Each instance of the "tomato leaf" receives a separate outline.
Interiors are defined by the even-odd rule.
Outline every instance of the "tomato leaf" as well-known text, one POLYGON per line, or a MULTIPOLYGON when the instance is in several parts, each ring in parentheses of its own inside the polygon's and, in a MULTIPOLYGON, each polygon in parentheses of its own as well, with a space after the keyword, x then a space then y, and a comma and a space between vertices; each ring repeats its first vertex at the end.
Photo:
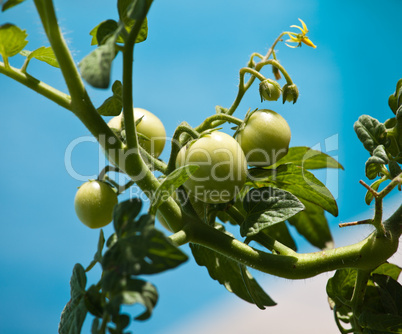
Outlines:
MULTIPOLYGON (((248 270, 237 262, 212 250, 202 246, 194 244, 190 244, 191 251, 198 265, 206 267, 211 278, 218 281, 221 284, 230 292, 234 293, 240 298, 250 303, 254 304, 261 309, 265 309, 266 306, 274 306, 276 304, 266 293, 261 287, 248 270)), ((223 226, 218 227, 221 229, 227 234, 232 235, 224 230, 223 226)))
POLYGON ((371 153, 373 153, 374 149, 379 145, 386 143, 386 129, 385 125, 381 123, 376 119, 370 116, 366 115, 362 115, 354 124, 354 129, 359 139, 363 144, 364 147, 371 153))
POLYGON ((366 162, 365 167, 365 171, 367 178, 371 179, 371 180, 377 177, 386 163, 387 165, 389 161, 387 154, 383 145, 378 145, 373 151, 372 155, 366 162))
POLYGON ((288 219, 289 223, 294 226, 295 226, 299 234, 303 235, 312 245, 321 249, 333 248, 333 241, 332 237, 327 220, 325 216, 324 211, 320 206, 304 200, 301 201, 305 207, 305 209, 294 216, 288 219))
POLYGON ((112 89, 113 95, 105 100, 103 103, 97 110, 100 115, 107 116, 116 116, 120 114, 122 110, 122 86, 121 81, 117 80, 112 84, 112 89))
POLYGON ((138 304, 142 304, 146 309, 145 311, 135 318, 135 320, 146 320, 150 317, 155 306, 158 300, 158 293, 156 287, 149 282, 145 281, 141 279, 134 278, 129 278, 120 286, 121 290, 116 293, 115 291, 110 303, 119 305, 123 304, 128 305, 138 304))
POLYGON ((71 293, 71 298, 64 308, 61 315, 58 332, 62 334, 80 333, 83 324, 87 313, 87 308, 86 308, 84 299, 86 282, 87 282, 86 276, 84 268, 80 264, 76 264, 74 267, 72 276, 70 281, 71 293))
POLYGON ((330 156, 322 152, 312 149, 308 147, 291 147, 286 155, 273 165, 269 168, 274 168, 280 165, 291 163, 297 166, 303 167, 305 169, 310 169, 333 168, 344 169, 340 163, 330 156))
POLYGON ((376 313, 365 310, 359 317, 359 324, 365 328, 367 333, 389 334, 396 333, 402 333, 402 316, 398 315, 390 314, 386 314, 376 313), (367 331, 371 329, 371 332, 367 331))
MULTIPOLYGON (((377 191, 382 182, 386 181, 388 179, 386 178, 382 178, 373 182, 370 186, 373 190, 377 191)), ((367 205, 371 205, 370 204, 374 198, 373 194, 369 191, 367 191, 365 197, 365 201, 367 205)))
POLYGON ((98 262, 100 263, 102 259, 102 253, 105 242, 104 234, 102 229, 100 229, 100 234, 99 236, 97 250, 94 256, 94 258, 85 270, 87 272, 91 270, 98 262))
POLYGON ((390 108, 393 112, 395 114, 402 102, 402 79, 399 79, 397 83, 395 92, 394 93, 390 95, 388 102, 390 108))
POLYGON ((394 264, 389 263, 385 263, 377 267, 373 272, 373 274, 379 274, 389 276, 393 279, 395 280, 399 280, 398 279, 402 270, 402 268, 401 268, 394 264))
POLYGON ((115 56, 115 38, 109 38, 105 43, 94 50, 89 54, 83 58, 79 65, 82 77, 92 86, 96 88, 108 88, 110 83, 110 77, 112 62, 115 56))
POLYGON ((3 3, 2 8, 2 12, 3 12, 21 3, 25 1, 26 0, 7 0, 3 3))
POLYGON ((136 39, 136 43, 144 42, 147 38, 148 32, 148 27, 146 15, 146 7, 149 6, 152 0, 118 0, 118 11, 120 19, 124 24, 126 30, 129 33, 135 24, 136 20, 140 20, 144 18, 144 21, 138 34, 136 39))
POLYGON ((46 63, 54 67, 59 68, 59 65, 55 55, 52 48, 50 47, 45 47, 43 46, 33 51, 23 50, 19 53, 22 55, 26 57, 28 61, 34 58, 41 61, 46 63))
POLYGON ((124 202, 119 203, 115 209, 114 218, 114 224, 118 238, 108 250, 103 254, 102 265, 104 271, 116 271, 120 276, 150 274, 158 273, 176 267, 186 261, 189 258, 161 232, 154 228, 154 216, 150 215, 143 215, 137 221, 135 219, 141 208, 140 201, 132 199, 124 202))
POLYGON ((26 45, 29 42, 25 39, 28 36, 25 30, 22 30, 18 27, 9 23, 7 23, 0 26, 0 53, 4 59, 17 55, 26 45))
POLYGON ((193 173, 199 168, 199 165, 186 165, 178 168, 166 177, 156 191, 154 195, 151 206, 149 210, 150 214, 155 215, 158 208, 161 204, 168 200, 175 190, 183 184, 191 175, 193 173))
POLYGON ((356 280, 357 274, 357 270, 352 268, 345 269, 341 269, 337 270, 334 276, 328 280, 326 288, 327 293, 329 297, 337 303, 344 304, 344 302, 350 300, 351 296, 352 296, 356 280))
POLYGON ((319 206, 333 215, 338 216, 338 207, 336 201, 330 192, 323 183, 318 180, 312 173, 298 166, 289 163, 272 170, 271 169, 255 168, 249 170, 250 181, 247 183, 250 185, 256 185, 260 187, 266 186, 270 186, 282 189, 290 192, 298 198, 306 200, 319 206))
POLYGON ((243 200, 243 207, 246 213, 245 219, 240 228, 240 235, 250 237, 255 235, 265 228, 284 221, 288 219, 304 209, 303 204, 292 194, 284 190, 270 187, 264 187, 262 188, 256 188, 249 191, 243 200))
POLYGON ((134 225, 136 217, 138 216, 142 207, 142 201, 136 198, 132 198, 132 199, 121 202, 115 206, 113 213, 113 220, 114 228, 118 237, 129 228, 130 225, 134 225))

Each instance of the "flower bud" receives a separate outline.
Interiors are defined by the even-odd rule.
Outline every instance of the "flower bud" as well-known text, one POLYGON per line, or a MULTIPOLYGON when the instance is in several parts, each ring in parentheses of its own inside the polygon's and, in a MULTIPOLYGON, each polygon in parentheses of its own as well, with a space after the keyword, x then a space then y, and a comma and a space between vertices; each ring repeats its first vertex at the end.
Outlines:
POLYGON ((287 102, 285 101, 296 103, 297 99, 298 99, 299 93, 297 86, 294 84, 285 84, 282 89, 283 95, 283 103, 287 102))
POLYGON ((277 101, 279 98, 281 94, 281 88, 279 84, 275 81, 270 79, 266 79, 262 81, 261 81, 259 86, 259 90, 261 98, 261 101, 265 100, 272 101, 277 101))
POLYGON ((272 67, 272 71, 274 75, 276 80, 282 79, 281 78, 281 74, 278 68, 279 67, 273 66, 272 67))

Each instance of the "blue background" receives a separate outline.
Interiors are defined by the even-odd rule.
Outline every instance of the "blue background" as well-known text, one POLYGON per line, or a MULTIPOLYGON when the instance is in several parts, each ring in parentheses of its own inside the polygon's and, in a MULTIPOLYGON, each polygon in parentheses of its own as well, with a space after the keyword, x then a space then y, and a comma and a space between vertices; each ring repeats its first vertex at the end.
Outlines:
MULTIPOLYGON (((364 165, 368 155, 354 134, 353 124, 361 114, 368 114, 382 121, 393 116, 386 103, 402 73, 400 58, 402 50, 399 32, 402 4, 399 0, 373 1, 301 1, 295 0, 273 1, 260 0, 238 1, 214 1, 163 0, 155 2, 149 15, 149 40, 136 46, 134 70, 134 104, 152 111, 164 122, 169 137, 183 119, 195 126, 213 112, 216 105, 229 107, 236 96, 238 81, 238 70, 246 64, 252 52, 265 53, 279 33, 302 18, 308 24, 310 38, 319 47, 290 49, 282 43, 277 46, 277 56, 299 87, 300 97, 295 105, 278 102, 260 103, 257 84, 247 93, 236 114, 241 119, 249 108, 269 108, 280 112, 287 120, 292 130, 292 146, 312 146, 338 158, 345 168, 345 172, 331 171, 317 174, 328 186, 338 200, 340 215, 336 218, 328 216, 337 246, 342 243, 342 235, 351 232, 337 231, 337 224, 354 218, 368 208, 364 202, 365 190, 358 183, 359 179, 365 180, 364 165)), ((61 311, 69 298, 69 280, 74 263, 89 264, 96 249, 98 231, 90 230, 80 223, 74 214, 73 201, 76 189, 83 182, 75 179, 66 171, 65 152, 72 140, 90 134, 74 115, 8 78, 0 76, 0 112, 2 116, 0 127, 1 156, 0 173, 0 218, 2 229, 0 240, 0 333, 56 333, 61 311)), ((133 324, 134 333, 163 333, 164 326, 170 326, 214 303, 228 294, 222 286, 208 278, 207 271, 190 261, 180 268, 148 279, 158 287, 160 300, 150 321, 133 324)), ((107 19, 118 19, 114 1, 59 1, 55 3, 62 31, 77 63, 91 51, 89 31, 100 22, 107 19)), ((27 30, 29 43, 25 49, 32 50, 48 44, 32 1, 26 2, 0 15, 0 24, 11 22, 27 30)), ((99 151, 96 143, 88 141, 77 146, 72 153, 72 165, 77 173, 94 177, 99 171, 99 151)), ((63 91, 66 87, 58 70, 33 59, 28 69, 31 74, 63 91)), ((89 88, 89 93, 97 107, 111 92, 89 88)), ((119 56, 113 66, 113 80, 121 79, 121 60, 119 56)), ((314 250, 300 238, 295 237, 302 251, 314 250)), ((89 281, 95 281, 100 273, 98 268, 89 273, 89 281)), ((22 56, 10 60, 12 66, 22 66, 22 56)), ((392 200, 400 202, 400 194, 394 194, 392 200)), ((142 311, 139 307, 130 307, 131 312, 142 311)), ((104 231, 108 236, 113 230, 108 226, 104 231)), ((161 157, 166 159, 169 153, 167 148, 161 157)), ((234 295, 229 302, 241 302, 234 295)), ((268 68, 262 71, 267 76, 271 74, 268 68)), ((89 321, 85 325, 85 332, 89 331, 89 321)))

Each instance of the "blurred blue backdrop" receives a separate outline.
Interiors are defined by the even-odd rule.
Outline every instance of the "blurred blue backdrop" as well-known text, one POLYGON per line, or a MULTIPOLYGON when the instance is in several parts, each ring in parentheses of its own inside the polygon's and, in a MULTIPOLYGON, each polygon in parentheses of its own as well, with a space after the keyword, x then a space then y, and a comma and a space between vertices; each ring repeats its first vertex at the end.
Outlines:
MULTIPOLYGON (((398 0, 375 1, 261 0, 237 1, 202 1, 172 0, 155 2, 149 15, 149 39, 136 47, 134 71, 134 104, 152 111, 164 122, 169 137, 183 119, 195 126, 214 111, 215 105, 230 106, 236 96, 239 69, 245 65, 253 52, 265 53, 278 34, 302 18, 307 23, 311 40, 317 45, 316 49, 306 47, 291 49, 280 43, 277 48, 277 56, 299 87, 300 97, 295 105, 278 102, 260 103, 257 84, 246 95, 237 112, 240 119, 249 108, 269 108, 280 112, 287 120, 292 130, 292 146, 313 146, 339 159, 346 170, 317 173, 338 199, 340 214, 337 218, 328 216, 338 246, 345 231, 337 231, 337 223, 349 220, 367 210, 364 200, 365 189, 357 183, 364 178, 364 163, 368 156, 353 132, 353 124, 361 114, 369 114, 383 121, 393 116, 386 103, 402 73, 401 62, 402 46, 399 33, 402 2, 398 0)), ((71 141, 90 134, 74 115, 8 78, 0 75, 1 122, 0 127, 1 156, 0 173, 0 219, 2 228, 0 247, 0 333, 17 333, 44 334, 56 332, 61 311, 69 298, 69 280, 74 263, 89 264, 96 249, 98 231, 90 230, 78 221, 74 213, 73 200, 77 187, 83 182, 72 177, 66 168, 65 153, 71 141)), ((180 268, 148 279, 158 287, 160 299, 151 320, 131 327, 135 333, 164 333, 163 328, 171 326, 213 304, 229 293, 223 287, 209 278, 205 268, 200 268, 191 260, 180 268)), ((55 5, 62 30, 77 63, 91 51, 89 31, 100 22, 107 19, 118 19, 114 1, 56 1, 55 5)), ((32 1, 26 2, 0 15, 0 24, 11 22, 27 30, 29 43, 25 49, 32 50, 48 44, 32 1)), ((78 174, 93 177, 99 172, 99 152, 97 144, 88 140, 72 150, 71 165, 78 174)), ((58 70, 33 59, 28 72, 65 92, 65 86, 58 70)), ((97 107, 111 92, 87 88, 97 107)), ((121 79, 121 60, 119 56, 113 66, 113 80, 121 79)), ((313 250, 300 238, 296 237, 301 251, 313 250)), ((22 66, 22 56, 10 60, 12 66, 22 66)), ((89 274, 89 281, 97 279, 100 272, 98 268, 89 274)), ((169 152, 168 145, 161 158, 167 159, 169 152)), ((267 291, 280 303, 280 295, 267 291)), ((240 303, 235 296, 231 296, 230 303, 240 303)), ((108 235, 113 231, 109 225, 104 231, 108 235)), ((400 194, 395 194, 393 199, 400 202, 400 194)), ((268 68, 262 71, 268 76, 271 72, 268 68)), ((89 332, 88 320, 84 332, 89 332)), ((142 310, 132 307, 130 311, 142 310)))

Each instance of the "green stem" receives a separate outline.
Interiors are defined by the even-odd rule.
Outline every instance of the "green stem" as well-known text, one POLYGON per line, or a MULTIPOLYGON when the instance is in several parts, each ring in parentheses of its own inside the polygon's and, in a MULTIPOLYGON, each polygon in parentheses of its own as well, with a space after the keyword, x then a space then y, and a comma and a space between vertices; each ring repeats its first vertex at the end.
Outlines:
POLYGON ((267 65, 271 65, 277 67, 281 72, 289 85, 293 84, 293 82, 286 70, 284 68, 278 61, 272 59, 270 60, 264 61, 259 63, 259 65, 263 66, 267 65))
POLYGON ((187 223, 184 228, 188 232, 187 237, 180 239, 181 244, 188 242, 196 243, 211 249, 238 262, 255 269, 269 274, 285 278, 294 279, 302 279, 316 276, 321 273, 338 269, 351 267, 365 270, 370 269, 383 263, 398 249, 398 238, 393 237, 389 238, 374 232, 366 239, 353 245, 312 253, 299 254, 295 252, 290 255, 277 255, 264 252, 253 248, 205 224, 193 223, 190 219, 187 223))
POLYGON ((257 71, 253 69, 248 67, 245 67, 240 69, 240 74, 243 74, 243 78, 246 72, 257 78, 261 81, 267 80, 266 79, 262 74, 257 71))
POLYGON ((223 121, 221 124, 224 122, 227 122, 235 124, 239 126, 244 122, 240 119, 230 115, 221 113, 222 114, 216 114, 209 117, 204 120, 203 123, 196 127, 196 131, 200 132, 213 128, 213 124, 217 121, 223 121))
POLYGON ((22 84, 45 97, 59 105, 71 111, 72 109, 71 100, 70 96, 52 87, 28 74, 23 72, 16 68, 9 66, 7 67, 4 63, 0 62, 0 73, 1 73, 9 77, 22 84))
POLYGON ((188 134, 190 138, 194 139, 199 138, 199 132, 194 129, 187 123, 186 122, 182 122, 176 129, 173 136, 172 141, 172 145, 171 152, 168 164, 167 163, 166 175, 170 174, 175 168, 175 166, 177 155, 180 150, 182 146, 182 142, 181 142, 180 138, 182 134, 188 134))
MULTIPOLYGON (((87 93, 83 82, 70 52, 65 42, 58 25, 53 3, 49 0, 34 0, 34 2, 42 22, 44 28, 57 60, 71 97, 71 102, 67 105, 61 105, 72 111, 94 136, 106 152, 123 150, 123 143, 117 137, 98 113, 91 101, 87 93)), ((117 165, 120 162, 116 161, 117 165)))

